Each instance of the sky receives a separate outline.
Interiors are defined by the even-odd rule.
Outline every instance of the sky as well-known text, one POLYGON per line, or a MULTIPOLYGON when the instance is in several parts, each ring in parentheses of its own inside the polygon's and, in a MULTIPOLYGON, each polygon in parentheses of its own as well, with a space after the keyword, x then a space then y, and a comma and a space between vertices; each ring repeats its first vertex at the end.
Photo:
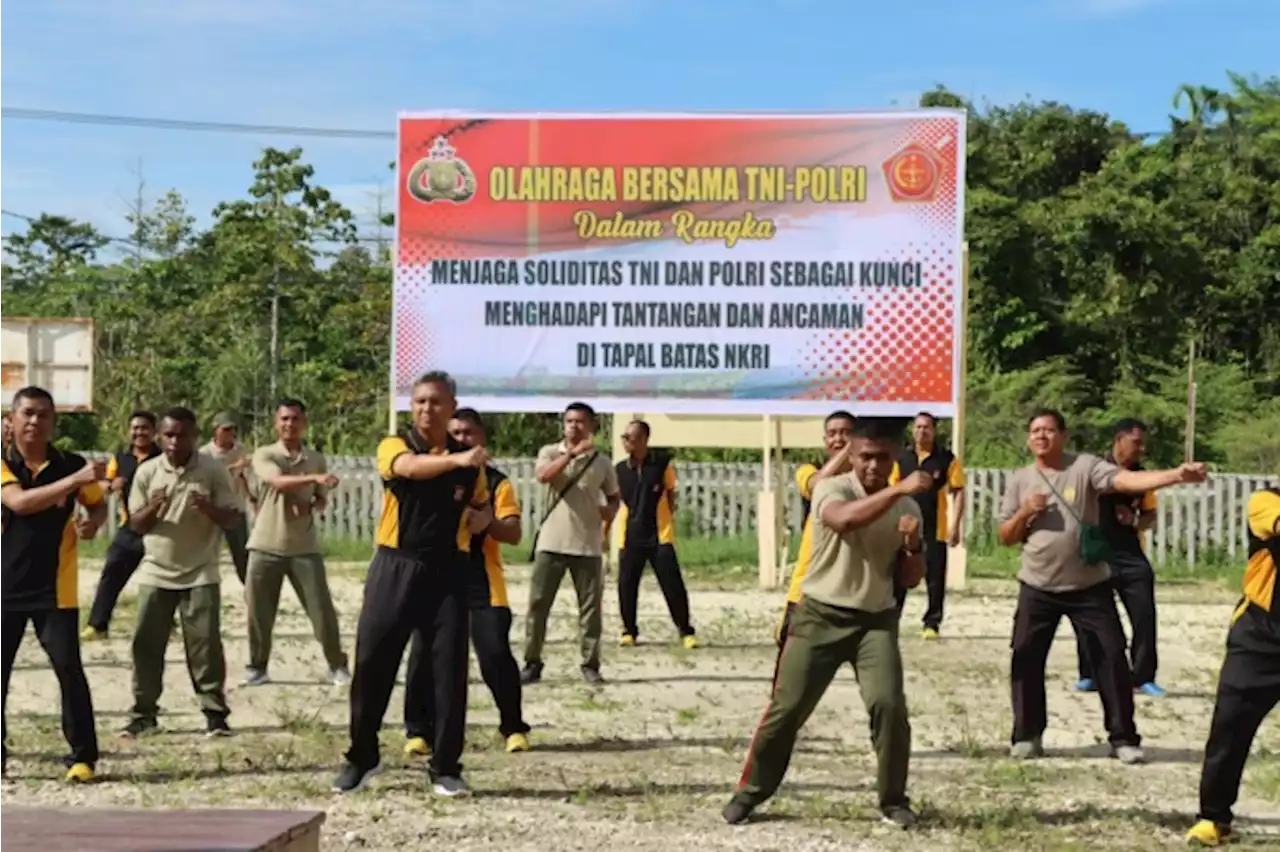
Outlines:
MULTIPOLYGON (((464 109, 537 111, 858 110, 914 105, 919 94, 940 83, 979 102, 1010 103, 1028 97, 1105 111, 1142 131, 1167 128, 1173 93, 1182 82, 1227 86, 1226 72, 1279 73, 1280 0, 923 0, 871 3, 853 0, 190 0, 8 0, 0 33, 0 100, 3 106, 153 118, 392 131, 400 110, 464 109)), ((368 234, 379 202, 392 205, 394 140, 340 140, 40 122, 7 117, 0 122, 0 197, 5 211, 33 217, 45 211, 91 222, 111 237, 128 234, 125 216, 141 189, 149 201, 172 188, 182 193, 203 225, 220 200, 242 197, 251 181, 251 164, 264 146, 302 146, 320 182, 354 211, 368 234)), ((22 229, 22 219, 4 215, 3 234, 22 229)))

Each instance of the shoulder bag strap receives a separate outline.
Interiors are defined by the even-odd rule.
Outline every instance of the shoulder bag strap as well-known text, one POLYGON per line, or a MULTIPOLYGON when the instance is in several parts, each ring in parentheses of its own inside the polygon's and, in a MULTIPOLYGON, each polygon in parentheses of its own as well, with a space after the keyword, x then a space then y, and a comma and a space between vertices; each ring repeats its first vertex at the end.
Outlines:
POLYGON ((1037 473, 1068 512, 1079 524, 1083 525, 1084 521, 1073 505, 1062 496, 1039 467, 1035 467, 1037 473))

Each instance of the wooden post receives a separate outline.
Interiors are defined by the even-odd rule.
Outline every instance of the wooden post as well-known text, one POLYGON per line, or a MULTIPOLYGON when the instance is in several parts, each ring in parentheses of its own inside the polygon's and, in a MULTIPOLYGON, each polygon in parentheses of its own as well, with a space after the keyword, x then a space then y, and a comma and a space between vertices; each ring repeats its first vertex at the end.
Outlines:
MULTIPOLYGON (((966 240, 962 247, 962 287, 960 313, 960 331, 956 344, 959 348, 955 381, 957 385, 955 393, 956 407, 952 431, 952 452, 963 466, 965 439, 965 411, 967 396, 967 354, 969 283, 969 248, 966 240)), ((963 534, 959 546, 949 548, 945 587, 949 589, 963 590, 967 583, 967 549, 963 534)), ((965 513, 973 512, 972 499, 966 499, 965 513)), ((968 497, 972 496, 972 489, 968 489, 968 497)))
POLYGON ((757 496, 757 519, 758 575, 760 588, 767 590, 775 587, 777 572, 777 513, 775 481, 773 466, 773 449, 775 428, 774 419, 771 415, 765 415, 762 420, 762 487, 757 496))

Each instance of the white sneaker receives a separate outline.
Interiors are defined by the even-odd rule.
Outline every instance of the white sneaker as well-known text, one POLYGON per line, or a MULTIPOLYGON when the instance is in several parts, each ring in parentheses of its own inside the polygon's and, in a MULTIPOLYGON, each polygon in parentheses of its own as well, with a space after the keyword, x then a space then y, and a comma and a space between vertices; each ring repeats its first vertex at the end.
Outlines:
POLYGON ((442 776, 436 780, 433 787, 433 791, 435 795, 448 798, 464 796, 470 792, 463 778, 459 776, 442 776))
POLYGON ((1142 749, 1138 746, 1126 745, 1122 745, 1112 749, 1112 755, 1121 763, 1127 765, 1137 765, 1145 762, 1145 755, 1142 749))
POLYGON ((261 669, 247 668, 245 675, 241 683, 242 686, 259 686, 267 684, 271 682, 269 675, 265 669, 261 669))
POLYGON ((335 668, 330 673, 330 677, 331 683, 335 686, 341 687, 350 685, 351 681, 351 676, 349 672, 346 668, 335 668))

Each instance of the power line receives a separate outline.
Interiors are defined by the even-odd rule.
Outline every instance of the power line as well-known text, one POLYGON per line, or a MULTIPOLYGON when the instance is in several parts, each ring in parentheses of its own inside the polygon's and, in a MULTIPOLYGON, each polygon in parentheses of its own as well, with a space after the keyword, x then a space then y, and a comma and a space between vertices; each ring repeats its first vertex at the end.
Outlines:
MULTIPOLYGON (((370 244, 389 245, 394 241, 391 236, 381 237, 370 235, 355 235, 354 242, 358 244, 370 244)), ((135 239, 108 235, 99 233, 100 237, 108 242, 132 247, 136 247, 137 243, 135 239)), ((29 224, 37 221, 39 217, 34 217, 2 208, 0 215, 16 218, 29 224)), ((350 243, 345 240, 316 239, 308 240, 308 244, 326 244, 343 245, 350 243)), ((78 221, 67 217, 61 217, 73 221, 78 221)))
POLYGON ((22 120, 99 125, 126 126, 156 129, 222 133, 257 134, 376 140, 396 139, 395 131, 311 127, 286 125, 266 125, 231 122, 218 122, 182 119, 171 119, 74 112, 6 106, 0 108, 0 116, 22 120))
MULTIPOLYGON (((219 122, 184 119, 173 119, 75 112, 7 106, 0 108, 0 117, 22 120, 99 125, 139 127, 150 129, 239 134, 250 134, 374 140, 396 139, 396 131, 343 128, 331 128, 285 125, 267 125, 233 122, 219 122)), ((1145 139, 1167 136, 1170 130, 1131 132, 1132 136, 1145 139)))

